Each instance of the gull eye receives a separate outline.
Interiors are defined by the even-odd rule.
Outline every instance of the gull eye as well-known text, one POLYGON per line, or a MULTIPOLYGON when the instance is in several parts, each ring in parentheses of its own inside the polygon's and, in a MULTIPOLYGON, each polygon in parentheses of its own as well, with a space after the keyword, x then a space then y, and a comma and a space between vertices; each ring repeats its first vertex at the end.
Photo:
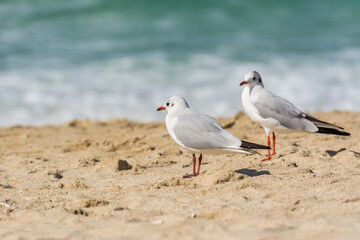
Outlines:
POLYGON ((173 107, 175 105, 173 104, 170 106, 173 107))
POLYGON ((252 80, 255 80, 256 78, 257 77, 253 77, 252 80))
POLYGON ((167 108, 169 106, 169 102, 167 102, 166 104, 167 108))

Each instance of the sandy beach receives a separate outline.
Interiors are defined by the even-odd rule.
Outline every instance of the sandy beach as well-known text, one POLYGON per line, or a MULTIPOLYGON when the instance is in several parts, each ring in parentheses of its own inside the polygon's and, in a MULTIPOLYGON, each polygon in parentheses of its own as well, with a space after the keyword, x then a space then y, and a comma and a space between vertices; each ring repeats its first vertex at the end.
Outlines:
MULTIPOLYGON (((332 111, 313 113, 316 117, 341 126, 353 135, 346 137, 329 135, 298 133, 277 136, 277 154, 272 161, 261 162, 262 156, 238 154, 224 155, 204 155, 200 176, 190 179, 182 179, 183 174, 191 173, 191 154, 179 148, 168 134, 164 123, 141 123, 115 119, 104 122, 88 121, 77 121, 55 126, 28 127, 18 126, 0 129, 0 239, 300 239, 360 239, 360 113, 332 111)), ((251 121, 245 114, 241 112, 230 118, 218 119, 225 128, 241 139, 266 145, 266 137, 263 129, 251 121)))

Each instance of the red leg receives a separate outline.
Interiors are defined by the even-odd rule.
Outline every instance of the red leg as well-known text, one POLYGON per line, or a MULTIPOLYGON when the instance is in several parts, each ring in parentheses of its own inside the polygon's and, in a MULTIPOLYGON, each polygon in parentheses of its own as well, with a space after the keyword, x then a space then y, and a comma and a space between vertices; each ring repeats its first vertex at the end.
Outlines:
POLYGON ((276 139, 274 131, 273 134, 273 151, 271 155, 275 155, 276 154, 275 149, 275 144, 276 140, 275 142, 276 139))
POLYGON ((196 175, 197 177, 200 173, 200 169, 202 158, 202 154, 200 154, 198 161, 199 159, 198 168, 196 175))
MULTIPOLYGON (((271 160, 270 151, 270 149, 268 149, 268 157, 267 158, 262 160, 262 161, 266 161, 271 160)), ((267 143, 269 147, 271 147, 270 138, 270 136, 268 136, 268 138, 267 143)))
POLYGON ((196 176, 196 174, 195 170, 196 166, 195 167, 196 163, 196 157, 194 153, 193 155, 193 174, 187 174, 182 177, 185 178, 190 178, 196 176))

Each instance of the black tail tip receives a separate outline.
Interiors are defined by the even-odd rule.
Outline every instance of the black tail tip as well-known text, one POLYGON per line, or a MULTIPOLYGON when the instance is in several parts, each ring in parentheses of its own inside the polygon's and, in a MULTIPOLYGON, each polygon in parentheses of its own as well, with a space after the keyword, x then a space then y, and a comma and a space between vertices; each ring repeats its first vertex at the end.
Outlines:
POLYGON ((271 149, 270 147, 262 145, 249 142, 241 140, 242 142, 241 147, 251 149, 271 149))
POLYGON ((319 131, 318 129, 317 133, 328 134, 338 135, 345 136, 350 136, 351 134, 347 132, 341 131, 336 129, 328 128, 319 128, 319 131))

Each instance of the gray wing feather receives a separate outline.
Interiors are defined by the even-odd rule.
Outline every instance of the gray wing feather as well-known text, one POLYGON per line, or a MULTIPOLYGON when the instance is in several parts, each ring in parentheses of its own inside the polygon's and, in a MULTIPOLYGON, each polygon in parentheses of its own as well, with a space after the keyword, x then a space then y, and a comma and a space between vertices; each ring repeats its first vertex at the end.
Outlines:
POLYGON ((186 146, 186 147, 199 149, 220 148, 227 148, 232 147, 237 148, 241 145, 241 141, 226 130, 214 119, 212 117, 193 111, 192 110, 191 114, 183 114, 178 116, 177 123, 174 129, 174 132, 178 140, 186 146))
POLYGON ((271 118, 275 119, 280 122, 281 125, 287 128, 295 130, 303 130, 307 131, 314 132, 318 130, 316 126, 312 122, 307 120, 306 117, 307 115, 287 100, 282 98, 275 95, 268 91, 269 94, 262 94, 254 104, 259 111, 260 116, 264 118, 271 118))

